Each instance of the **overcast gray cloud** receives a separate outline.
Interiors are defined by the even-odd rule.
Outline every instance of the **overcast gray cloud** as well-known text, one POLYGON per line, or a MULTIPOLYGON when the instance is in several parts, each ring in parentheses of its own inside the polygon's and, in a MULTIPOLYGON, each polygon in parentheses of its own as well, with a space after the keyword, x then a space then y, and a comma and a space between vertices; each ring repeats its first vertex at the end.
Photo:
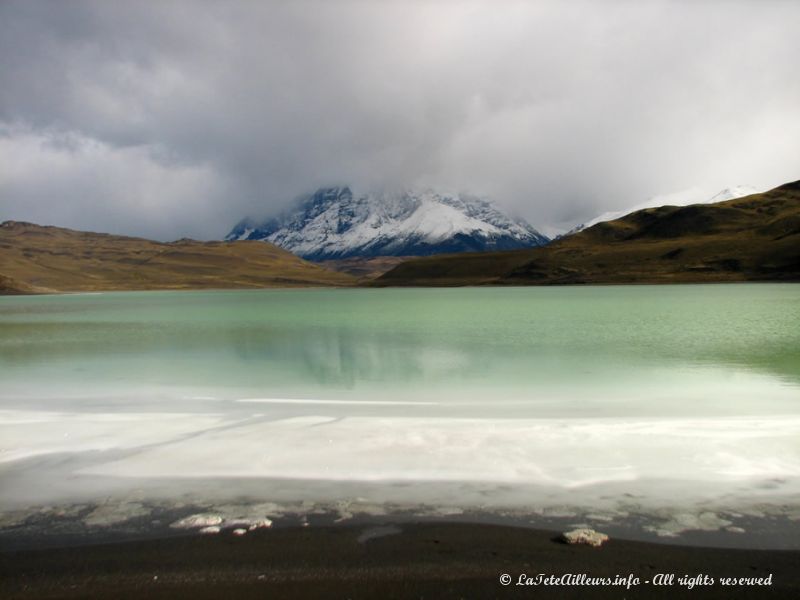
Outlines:
POLYGON ((263 216, 318 185, 348 183, 357 187, 438 186, 487 194, 537 224, 568 224, 636 204, 650 196, 697 187, 710 193, 737 183, 766 188, 800 177, 800 80, 798 74, 800 3, 787 1, 739 2, 179 2, 108 2, 0 1, 0 220, 15 219, 157 237, 220 237, 243 215, 263 216))

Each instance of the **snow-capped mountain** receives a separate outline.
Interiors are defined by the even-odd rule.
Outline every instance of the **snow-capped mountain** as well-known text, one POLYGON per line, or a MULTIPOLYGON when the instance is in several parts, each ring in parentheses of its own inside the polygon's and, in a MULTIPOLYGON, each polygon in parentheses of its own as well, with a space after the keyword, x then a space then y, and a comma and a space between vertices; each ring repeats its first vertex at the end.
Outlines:
POLYGON ((576 226, 563 235, 571 235, 601 222, 616 220, 626 215, 639 210, 661 206, 687 206, 693 204, 704 204, 720 202, 734 199, 757 193, 761 190, 745 185, 739 185, 726 188, 709 198, 703 195, 701 190, 694 188, 671 194, 652 197, 645 202, 621 211, 612 211, 606 212, 584 223, 576 226))
POLYGON ((745 185, 739 185, 724 189, 709 199, 706 203, 713 203, 736 199, 753 194, 762 192, 764 190, 759 190, 751 186, 745 185))
POLYGON ((440 253, 512 249, 542 245, 550 240, 523 220, 510 217, 489 201, 471 195, 423 190, 356 194, 348 187, 330 187, 301 198, 291 210, 278 217, 259 224, 248 218, 237 224, 225 240, 260 240, 267 241, 309 260, 355 257, 430 255, 440 253))

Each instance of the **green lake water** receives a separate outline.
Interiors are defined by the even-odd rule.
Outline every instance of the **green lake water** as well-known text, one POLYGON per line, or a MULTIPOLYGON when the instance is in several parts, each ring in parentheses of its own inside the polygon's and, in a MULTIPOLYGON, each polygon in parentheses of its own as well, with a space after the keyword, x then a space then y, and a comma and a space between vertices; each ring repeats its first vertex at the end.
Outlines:
POLYGON ((650 530, 669 536, 679 530, 725 528, 735 514, 758 517, 753 506, 768 506, 789 519, 800 504, 800 284, 421 289, 350 289, 116 293, 0 298, 0 501, 9 511, 40 504, 122 499, 134 488, 149 498, 182 496, 215 503, 237 494, 249 501, 362 503, 366 506, 427 506, 426 510, 479 510, 584 515, 591 509, 611 519, 635 513, 651 515, 650 530))

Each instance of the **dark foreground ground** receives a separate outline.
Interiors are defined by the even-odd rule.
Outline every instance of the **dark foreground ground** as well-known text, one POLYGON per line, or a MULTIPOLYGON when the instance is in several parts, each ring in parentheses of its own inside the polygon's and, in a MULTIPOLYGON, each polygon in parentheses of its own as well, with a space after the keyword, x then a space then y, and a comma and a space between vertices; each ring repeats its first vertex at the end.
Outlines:
POLYGON ((556 534, 519 528, 452 524, 405 524, 398 527, 323 527, 260 530, 238 538, 229 533, 58 549, 0 553, 0 599, 9 600, 20 598, 237 598, 555 598, 800 598, 800 551, 757 551, 669 546, 613 540, 601 549, 569 546, 553 541, 556 534), (633 577, 642 580, 628 590, 625 586, 515 586, 520 576, 585 574, 590 577, 633 577), (772 575, 772 586, 722 586, 719 577, 758 578, 772 575), (716 583, 688 588, 679 578, 713 577, 716 583), (659 574, 674 575, 671 585, 654 586, 659 574), (512 583, 501 585, 501 575, 509 574, 512 583))

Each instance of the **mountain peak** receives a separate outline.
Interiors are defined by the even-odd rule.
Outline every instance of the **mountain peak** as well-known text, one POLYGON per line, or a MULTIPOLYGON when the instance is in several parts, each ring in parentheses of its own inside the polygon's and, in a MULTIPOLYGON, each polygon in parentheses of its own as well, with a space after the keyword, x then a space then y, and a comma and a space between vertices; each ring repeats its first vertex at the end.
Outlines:
POLYGON ((735 199, 753 194, 760 193, 760 190, 748 185, 737 185, 735 186, 729 187, 722 190, 708 200, 707 203, 715 203, 735 199))
POLYGON ((227 235, 226 240, 258 240, 269 241, 306 259, 315 260, 356 257, 419 255, 473 251, 514 249, 541 245, 550 241, 525 221, 508 216, 489 200, 468 194, 445 192, 429 189, 354 193, 349 186, 319 188, 316 192, 299 198, 293 207, 282 215, 259 224, 245 218, 227 235))

